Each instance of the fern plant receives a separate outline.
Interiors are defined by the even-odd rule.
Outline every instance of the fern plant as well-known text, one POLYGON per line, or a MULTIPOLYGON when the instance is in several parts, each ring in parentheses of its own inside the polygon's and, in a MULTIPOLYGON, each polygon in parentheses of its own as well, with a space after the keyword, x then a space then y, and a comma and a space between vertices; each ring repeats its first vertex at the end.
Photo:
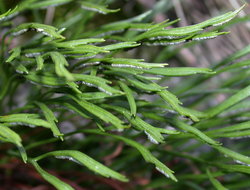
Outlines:
MULTIPOLYGON (((192 67, 171 67, 164 61, 150 63, 136 56, 143 48, 155 46, 171 47, 181 43, 179 47, 196 45, 202 41, 230 33, 223 31, 229 21, 235 18, 244 6, 238 9, 190 26, 171 28, 178 20, 150 23, 144 21, 153 12, 149 11, 129 19, 106 22, 109 18, 107 14, 119 16, 119 8, 107 8, 108 3, 112 6, 113 1, 33 0, 23 0, 17 6, 6 11, 5 3, 1 3, 0 25, 1 29, 0 98, 0 138, 2 147, 12 144, 4 152, 5 163, 10 162, 12 156, 22 159, 26 165, 30 165, 48 182, 57 189, 77 189, 76 184, 70 184, 45 170, 62 171, 72 170, 86 173, 90 171, 96 175, 114 179, 125 183, 139 176, 144 177, 151 182, 127 188, 136 189, 146 188, 157 189, 168 187, 172 189, 182 189, 186 187, 194 189, 236 189, 249 187, 250 160, 246 142, 237 143, 236 139, 250 136, 249 105, 250 88, 249 71, 250 62, 246 55, 250 53, 250 45, 208 68, 192 67), (104 157, 112 153, 118 147, 122 147, 122 152, 112 158, 106 164, 101 163, 104 157), (217 82, 209 90, 210 85, 219 75, 226 73, 231 77, 227 80, 217 82), (54 11, 54 19, 47 20, 47 25, 43 21, 44 10, 54 11), (180 81, 168 90, 166 86, 172 77, 180 77, 180 81), (217 93, 224 93, 226 98, 221 102, 213 102, 217 93), (73 164, 58 159, 67 159, 77 163, 73 164), (193 167, 198 168, 198 173, 193 171, 193 167), (158 175, 157 170, 164 175, 158 175)), ((85 181, 77 184, 82 187, 89 186, 95 188, 94 184, 85 181)), ((166 53, 172 53, 167 49, 159 53, 159 57, 166 53)), ((74 181, 74 174, 68 178, 74 181)))

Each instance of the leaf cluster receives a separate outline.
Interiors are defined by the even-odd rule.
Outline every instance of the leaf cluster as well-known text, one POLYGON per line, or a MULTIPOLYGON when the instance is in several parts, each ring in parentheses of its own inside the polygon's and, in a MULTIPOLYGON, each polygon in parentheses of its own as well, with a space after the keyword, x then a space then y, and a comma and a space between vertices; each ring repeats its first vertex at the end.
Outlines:
MULTIPOLYGON (((31 164, 42 177, 58 189, 74 189, 70 185, 49 173, 44 168, 41 160, 67 159, 83 166, 99 175, 126 182, 137 172, 130 165, 141 157, 169 179, 154 177, 152 169, 147 168, 146 172, 152 174, 151 182, 148 186, 157 188, 163 183, 172 187, 177 181, 179 189, 188 185, 188 178, 194 178, 192 185, 209 187, 205 182, 208 178, 216 189, 226 189, 215 177, 224 175, 229 176, 225 186, 235 185, 240 178, 250 174, 249 166, 250 160, 244 143, 226 147, 224 138, 234 142, 234 138, 244 138, 250 136, 249 113, 244 110, 249 110, 250 85, 249 80, 249 59, 244 59, 250 51, 250 45, 238 51, 210 68, 186 67, 171 67, 164 63, 151 63, 139 58, 129 58, 129 52, 148 46, 163 46, 167 48, 181 43, 194 44, 229 33, 222 31, 224 24, 236 17, 243 7, 194 25, 174 28, 168 28, 177 22, 167 20, 161 23, 147 23, 142 20, 148 16, 146 13, 134 18, 105 24, 94 28, 88 27, 96 14, 115 14, 121 9, 111 9, 104 3, 94 3, 90 1, 56 0, 24 0, 15 7, 0 15, 0 25, 2 32, 1 46, 0 81, 1 88, 0 95, 1 110, 0 123, 0 143, 13 143, 18 149, 12 148, 6 154, 21 157, 25 163, 31 164), (101 145, 111 141, 113 147, 118 142, 125 144, 124 153, 108 167, 97 160, 111 151, 94 146, 97 142, 101 145), (51 25, 41 23, 38 15, 45 9, 52 8, 64 14, 66 10, 72 14, 61 19, 56 17, 51 25), (185 163, 181 161, 179 166, 171 166, 171 160, 175 160, 177 157, 195 163, 199 168, 200 175, 191 173, 190 168, 182 172, 185 163), (33 22, 26 22, 16 25, 14 18, 33 11, 34 17, 33 22), (219 81, 216 89, 208 89, 210 81, 225 73, 229 73, 231 77, 225 81, 219 81), (214 106, 211 102, 217 93, 226 93, 226 99, 214 106), (179 77, 181 82, 169 90, 165 84, 173 77, 179 77), (22 103, 16 102, 19 87, 26 96, 22 103), (195 149, 206 148, 206 153, 193 156, 195 149), (71 132, 64 132, 63 127, 67 121, 71 123, 71 132), (52 150, 40 149, 52 142, 52 150), (27 137, 32 131, 39 132, 38 136, 27 137), (74 139, 74 134, 85 134, 81 139, 74 139), (24 39, 13 46, 14 41, 20 38, 24 39), (76 146, 69 146, 72 141, 76 141, 76 146), (190 104, 190 98, 199 98, 190 104), (89 155, 96 155, 96 160, 89 155), (144 99, 145 96, 153 97, 144 99)), ((146 164, 141 162, 138 171, 144 171, 146 164)))

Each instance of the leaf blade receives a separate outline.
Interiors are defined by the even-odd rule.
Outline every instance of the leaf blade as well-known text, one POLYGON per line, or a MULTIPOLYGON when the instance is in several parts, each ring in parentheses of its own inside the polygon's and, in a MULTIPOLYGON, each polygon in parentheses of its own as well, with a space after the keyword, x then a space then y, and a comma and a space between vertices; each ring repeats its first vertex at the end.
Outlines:
POLYGON ((55 151, 49 152, 35 158, 33 159, 36 161, 38 161, 46 157, 51 156, 58 157, 56 158, 63 159, 68 159, 72 158, 84 165, 90 170, 91 170, 105 177, 111 177, 118 180, 125 182, 129 180, 123 175, 105 166, 99 162, 98 162, 92 158, 85 154, 81 152, 74 150, 63 150, 59 151, 55 151))

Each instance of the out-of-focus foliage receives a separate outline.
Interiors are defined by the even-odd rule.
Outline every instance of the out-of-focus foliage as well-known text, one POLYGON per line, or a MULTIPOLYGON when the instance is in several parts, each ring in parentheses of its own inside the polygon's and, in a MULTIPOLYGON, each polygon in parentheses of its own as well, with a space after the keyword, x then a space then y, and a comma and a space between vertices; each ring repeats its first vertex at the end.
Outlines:
MULTIPOLYGON (((148 182, 125 187, 129 189, 159 189, 163 188, 178 189, 188 188, 195 189, 236 189, 249 187, 250 161, 247 138, 250 134, 250 119, 249 111, 250 82, 249 58, 250 46, 245 47, 207 68, 190 66, 186 64, 175 66, 168 64, 167 56, 178 59, 178 53, 181 49, 195 46, 206 40, 230 34, 225 28, 244 9, 245 5, 237 9, 189 26, 176 27, 177 20, 167 20, 157 23, 149 20, 164 4, 164 0, 157 3, 152 10, 130 18, 124 18, 119 2, 113 1, 34 0, 23 0, 13 8, 6 10, 7 3, 1 3, 0 25, 1 29, 0 96, 0 134, 1 146, 6 148, 0 153, 6 165, 13 155, 28 165, 32 165, 42 178, 58 189, 73 189, 88 187, 92 189, 105 189, 102 184, 88 180, 78 181, 73 174, 80 171, 106 181, 103 177, 116 179, 108 182, 116 185, 117 180, 129 185, 140 177, 148 182), (65 172, 74 171, 65 182, 55 172, 65 172), (148 60, 139 54, 145 50, 149 56, 148 60), (57 159, 67 159, 74 162, 61 161, 57 159), (223 100, 218 101, 218 95, 222 95, 223 100), (173 83, 174 77, 178 77, 177 83, 173 83), (224 80, 218 76, 226 76, 224 80), (159 175, 157 171, 164 175, 159 175)), ((27 178, 27 184, 35 183, 27 178)))

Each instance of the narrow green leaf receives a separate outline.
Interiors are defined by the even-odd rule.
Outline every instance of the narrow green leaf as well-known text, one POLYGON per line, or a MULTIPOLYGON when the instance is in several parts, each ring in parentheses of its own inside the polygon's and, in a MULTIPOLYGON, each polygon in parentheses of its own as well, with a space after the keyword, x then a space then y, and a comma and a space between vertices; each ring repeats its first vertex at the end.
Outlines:
POLYGON ((59 190, 73 190, 75 189, 68 184, 62 181, 56 177, 50 174, 41 168, 36 161, 32 160, 31 159, 31 164, 34 166, 37 171, 42 177, 56 188, 59 190))
POLYGON ((36 106, 37 104, 43 112, 44 115, 47 121, 50 123, 52 132, 55 137, 60 137, 61 140, 63 140, 63 135, 59 130, 56 124, 56 122, 58 122, 57 118, 54 115, 54 114, 51 109, 50 109, 43 103, 39 102, 35 102, 36 106))
POLYGON ((59 39, 64 39, 64 37, 58 33, 58 29, 52 26, 38 23, 23 23, 25 24, 21 24, 13 29, 9 31, 9 33, 15 36, 22 34, 30 30, 35 30, 36 32, 40 32, 44 34, 46 36, 48 36, 52 38, 59 39))
POLYGON ((211 70, 207 68, 203 68, 185 67, 169 67, 167 68, 153 68, 143 71, 146 73, 155 74, 155 75, 172 76, 187 76, 196 74, 200 73, 205 74, 211 74, 215 73, 211 70))
POLYGON ((142 69, 126 68, 120 68, 116 67, 106 66, 109 70, 110 68, 110 71, 105 71, 105 73, 118 73, 127 74, 136 75, 143 74, 145 70, 143 69, 142 71, 142 69))
POLYGON ((63 150, 59 151, 55 151, 49 152, 33 159, 36 161, 38 161, 44 158, 49 156, 53 156, 59 159, 68 159, 76 162, 86 166, 88 169, 93 171, 105 177, 111 177, 118 180, 125 182, 129 180, 123 175, 122 175, 98 162, 85 154, 81 152, 74 150, 63 150))
POLYGON ((27 163, 28 158, 27 155, 25 148, 22 146, 17 146, 19 152, 21 156, 24 163, 27 163))
POLYGON ((122 141, 130 146, 131 146, 137 149, 141 154, 147 163, 148 162, 154 164, 157 169, 158 167, 158 169, 161 173, 167 177, 170 177, 172 180, 177 181, 176 177, 173 174, 174 172, 161 162, 149 151, 142 145, 135 141, 124 137, 112 134, 102 132, 95 130, 83 130, 84 132, 89 133, 93 133, 106 136, 110 136, 122 141))
POLYGON ((216 69, 220 67, 236 60, 249 54, 250 52, 250 45, 247 46, 242 49, 241 49, 230 55, 220 62, 213 67, 213 69, 216 69))
POLYGON ((12 77, 7 78, 4 84, 1 88, 0 95, 0 101, 3 99, 10 89, 10 86, 15 79, 16 76, 14 75, 10 76, 12 77))
POLYGON ((17 7, 15 7, 15 8, 11 10, 10 8, 7 12, 6 12, 0 15, 0 22, 6 21, 7 20, 13 17, 17 14, 17 7))
POLYGON ((122 43, 118 43, 109 45, 103 46, 104 49, 108 51, 115 51, 113 50, 123 49, 136 47, 140 45, 140 43, 132 42, 120 42, 122 43))
POLYGON ((73 0, 45 0, 41 1, 33 2, 31 7, 28 8, 32 9, 30 8, 34 9, 41 8, 53 7, 58 6, 71 2, 73 0))
POLYGON ((77 89, 80 87, 74 82, 67 82, 67 84, 72 90, 78 94, 81 94, 82 93, 81 90, 77 89))
MULTIPOLYGON (((70 74, 73 76, 74 81, 83 82, 81 83, 91 87, 94 87, 103 92, 104 92, 110 96, 117 95, 121 95, 124 93, 123 92, 108 85, 105 83, 111 83, 111 82, 103 78, 95 76, 80 74, 72 74, 74 73, 70 74)), ((24 76, 33 83, 38 84, 40 84, 47 87, 53 87, 68 86, 72 88, 75 92, 80 93, 82 92, 78 90, 78 86, 72 81, 70 82, 66 81, 66 79, 51 75, 45 75, 37 74, 33 72, 31 72, 27 75, 24 76)))
POLYGON ((124 126, 122 121, 111 113, 96 105, 86 101, 82 99, 79 99, 73 96, 69 95, 70 98, 72 99, 80 106, 84 109, 96 116, 102 120, 107 123, 110 123, 114 125, 119 130, 120 130, 128 127, 126 126, 124 126))
POLYGON ((110 65, 114 67, 127 68, 134 68, 141 69, 143 68, 148 69, 156 67, 163 67, 167 65, 168 64, 162 63, 158 63, 160 64, 154 63, 145 63, 143 59, 135 59, 119 58, 107 58, 102 61, 104 61, 112 64, 110 65))
POLYGON ((194 135, 203 141, 211 145, 214 145, 214 147, 218 147, 218 145, 222 145, 220 144, 222 143, 215 141, 205 134, 198 129, 183 122, 178 119, 174 119, 174 124, 176 124, 176 126, 185 131, 194 135))
POLYGON ((227 109, 232 106, 238 103, 246 98, 250 96, 250 85, 246 87, 238 92, 221 103, 206 111, 208 117, 213 117, 219 114, 227 109))
POLYGON ((161 133, 166 134, 179 134, 179 132, 174 130, 170 130, 159 128, 157 128, 144 121, 139 117, 138 116, 132 117, 131 116, 130 112, 124 108, 118 106, 104 105, 102 105, 106 108, 109 108, 114 110, 124 115, 135 128, 139 130, 144 132, 147 136, 150 141, 155 144, 162 143, 164 142, 164 138, 161 133))
POLYGON ((36 56, 36 60, 37 66, 36 70, 38 71, 43 69, 44 64, 44 60, 42 56, 38 55, 40 56, 36 56))
POLYGON ((224 147, 220 146, 212 146, 216 149, 223 154, 234 159, 234 161, 237 161, 235 162, 245 165, 243 164, 247 165, 250 165, 250 157, 246 156, 236 152, 224 147))
MULTIPOLYGON (((152 29, 159 26, 158 24, 144 23, 130 23, 129 29, 131 30, 140 31, 140 32, 142 31, 146 31, 150 29, 152 29)), ((166 21, 168 21, 167 19, 166 21)))
MULTIPOLYGON (((83 54, 91 53, 92 56, 97 54, 100 53, 109 53, 109 51, 104 49, 105 48, 93 45, 88 44, 86 45, 82 45, 71 47, 67 47, 67 49, 62 51, 62 53, 70 56, 71 55, 77 54, 75 55, 83 54)), ((83 56, 85 55, 81 55, 83 56)))
POLYGON ((49 50, 53 50, 56 49, 52 46, 42 45, 44 46, 38 47, 34 47, 31 49, 25 49, 21 52, 27 57, 30 58, 34 58, 41 55, 44 59, 45 57, 45 56, 41 54, 51 51, 49 50))
MULTIPOLYGON (((225 14, 208 20, 198 24, 189 26, 175 28, 167 29, 163 28, 165 27, 160 26, 153 28, 152 28, 136 37, 134 41, 139 41, 147 39, 149 40, 153 40, 172 39, 185 38, 186 36, 195 34, 202 35, 197 33, 201 31, 205 28, 209 26, 218 26, 230 21, 232 19, 242 10, 245 5, 242 6, 242 7, 232 12, 229 12, 225 14)), ((213 35, 209 35, 210 38, 213 35)))
POLYGON ((152 40, 173 39, 177 39, 185 37, 188 35, 189 35, 197 33, 203 29, 194 25, 192 26, 188 26, 176 28, 168 29, 163 28, 162 26, 154 28, 143 33, 139 35, 135 38, 135 41, 139 41, 147 39, 148 40, 152 40))
POLYGON ((0 125, 1 130, 0 131, 0 136, 4 139, 5 139, 6 142, 9 142, 14 144, 18 146, 22 146, 21 141, 21 139, 19 135, 11 129, 10 128, 3 125, 0 125))
POLYGON ((114 88, 113 88, 106 84, 107 83, 111 83, 111 81, 109 81, 103 78, 95 76, 90 75, 76 74, 72 74, 76 81, 81 81, 83 85, 84 84, 88 86, 97 88, 101 91, 104 92, 109 95, 118 94, 123 94, 122 92, 114 88))
POLYGON ((165 89, 165 88, 158 85, 156 87, 155 83, 151 82, 149 83, 150 82, 146 83, 142 82, 133 77, 129 77, 125 78, 125 79, 134 86, 140 89, 151 92, 159 92, 165 89))
POLYGON ((199 121, 199 120, 195 113, 193 112, 192 112, 184 107, 180 106, 180 104, 182 104, 177 97, 173 94, 166 90, 162 90, 162 91, 156 93, 159 95, 168 103, 170 104, 172 108, 178 112, 180 114, 184 116, 190 117, 193 121, 199 121))
POLYGON ((232 165, 226 164, 216 164, 216 166, 224 170, 231 172, 238 172, 243 173, 250 174, 250 168, 249 166, 241 165, 236 165, 236 164, 234 165, 230 164, 232 165))
POLYGON ((10 123, 12 125, 26 125, 32 127, 37 126, 41 126, 46 128, 50 128, 50 123, 41 119, 39 119, 39 115, 35 114, 29 114, 22 113, 18 114, 14 114, 2 116, 0 116, 0 121, 3 122, 10 123))
POLYGON ((209 31, 211 32, 205 32, 200 34, 196 34, 196 35, 192 37, 192 40, 197 41, 210 39, 217 38, 215 37, 222 35, 230 33, 228 32, 223 32, 211 31, 213 32, 209 31))
POLYGON ((209 134, 216 134, 221 133, 232 132, 236 132, 240 130, 243 130, 250 129, 250 121, 245 121, 247 122, 244 122, 233 125, 221 128, 208 131, 208 132, 205 133, 209 134))
MULTIPOLYGON (((224 59, 218 63, 213 65, 211 68, 215 71, 217 72, 217 69, 223 66, 233 62, 238 59, 248 55, 250 52, 250 45, 249 45, 244 48, 228 56, 224 59)), ((197 86, 206 80, 214 76, 214 74, 213 74, 202 77, 201 77, 197 79, 191 78, 191 80, 187 80, 182 82, 182 85, 178 86, 177 85, 177 90, 176 90, 178 93, 179 94, 183 93, 197 86)), ((219 70, 218 73, 219 75, 219 70)))
POLYGON ((245 138, 249 138, 250 136, 250 130, 245 130, 241 131, 235 131, 231 132, 215 133, 205 133, 210 135, 209 136, 218 138, 221 137, 225 137, 237 139, 245 138))
POLYGON ((130 106, 130 111, 132 116, 136 116, 137 108, 135 100, 133 96, 132 90, 124 83, 123 82, 119 82, 120 85, 123 91, 124 91, 127 98, 128 102, 130 106))
POLYGON ((86 36, 104 37, 105 38, 107 36, 111 36, 109 35, 122 32, 126 29, 129 28, 130 24, 131 23, 123 22, 114 22, 116 23, 112 23, 101 26, 99 30, 97 31, 95 30, 88 33, 87 32, 86 36))
POLYGON ((97 12, 103 14, 114 13, 119 11, 121 9, 110 10, 112 9, 107 9, 106 6, 98 5, 99 4, 83 1, 81 3, 80 1, 81 7, 81 8, 92 11, 97 12))
POLYGON ((6 61, 6 62, 10 62, 14 60, 15 59, 20 56, 21 52, 21 48, 19 47, 15 47, 17 48, 14 48, 10 51, 11 55, 9 57, 6 61))
POLYGON ((205 27, 212 26, 219 26, 224 24, 228 22, 234 18, 246 5, 245 3, 243 6, 238 9, 234 11, 231 11, 222 15, 215 17, 211 19, 205 21, 199 24, 197 24, 197 26, 205 28, 205 27))
POLYGON ((176 45, 181 44, 186 42, 186 39, 191 38, 188 36, 186 37, 184 37, 180 39, 173 39, 169 40, 167 39, 154 39, 154 38, 151 40, 149 40, 142 44, 149 46, 161 46, 176 45))
POLYGON ((20 153, 22 158, 25 163, 27 162, 27 155, 25 150, 21 142, 22 141, 19 135, 14 131, 8 127, 4 126, 5 125, 0 125, 0 140, 6 142, 8 142, 12 143, 16 145, 20 153))
POLYGON ((55 71, 57 75, 61 77, 65 77, 68 81, 73 81, 74 79, 74 78, 70 72, 64 67, 69 65, 68 64, 68 63, 64 56, 61 53, 57 52, 50 52, 50 55, 52 59, 55 64, 55 71))
POLYGON ((56 76, 49 76, 38 74, 35 73, 35 72, 31 72, 27 75, 24 76, 31 82, 37 84, 39 84, 50 87, 57 87, 67 85, 67 80, 66 82, 65 78, 61 78, 56 76))
POLYGON ((65 107, 72 111, 73 111, 73 112, 78 114, 84 118, 91 119, 91 116, 85 112, 84 112, 82 108, 81 110, 81 107, 76 104, 72 104, 72 102, 66 103, 68 102, 60 102, 60 105, 65 107))
POLYGON ((102 42, 106 41, 102 38, 88 38, 84 39, 74 40, 62 42, 53 43, 56 47, 67 48, 73 48, 79 46, 85 45, 91 43, 95 43, 102 42))
POLYGON ((27 68, 22 64, 18 62, 14 63, 13 66, 14 66, 17 73, 22 74, 28 74, 29 72, 27 68))
MULTIPOLYGON (((139 129, 143 131, 147 136, 150 141, 155 144, 162 143, 164 142, 164 137, 160 134, 164 132, 162 131, 160 127, 159 129, 154 127, 148 123, 147 123, 140 118, 139 117, 135 117, 130 119, 131 124, 135 126, 139 129)), ((177 134, 180 132, 168 130, 165 130, 165 133, 170 134, 177 134)))
POLYGON ((226 190, 228 189, 224 187, 218 180, 214 178, 208 168, 206 171, 206 172, 208 176, 210 181, 217 190, 226 190))
MULTIPOLYGON (((242 101, 241 102, 234 105, 228 109, 227 108, 227 113, 225 114, 229 114, 235 112, 233 113, 241 112, 243 109, 248 110, 250 106, 250 101, 247 100, 249 99, 246 99, 242 101)), ((235 91, 238 92, 238 91, 239 90, 235 91)))
POLYGON ((250 60, 246 60, 242 61, 235 63, 231 65, 225 66, 222 68, 217 70, 216 73, 217 74, 219 74, 223 72, 230 71, 235 71, 235 69, 244 68, 248 68, 250 65, 250 60))
POLYGON ((110 98, 118 96, 120 96, 123 94, 116 94, 112 95, 112 96, 106 93, 102 92, 92 92, 88 93, 82 93, 77 95, 78 98, 86 100, 101 100, 105 98, 106 100, 106 98, 110 98))

